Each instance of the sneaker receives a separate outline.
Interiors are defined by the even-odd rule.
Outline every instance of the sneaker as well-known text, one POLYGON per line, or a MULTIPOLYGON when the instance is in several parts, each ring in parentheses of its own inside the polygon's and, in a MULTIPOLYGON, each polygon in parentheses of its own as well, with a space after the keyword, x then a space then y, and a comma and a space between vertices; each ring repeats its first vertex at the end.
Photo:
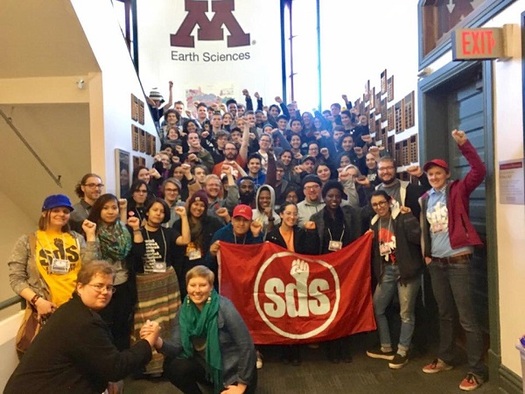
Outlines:
POLYGON ((471 373, 468 373, 466 377, 462 380, 459 386, 460 389, 464 391, 472 391, 480 387, 483 383, 483 382, 480 378, 475 375, 471 373))
POLYGON ((407 355, 403 356, 397 353, 396 353, 394 357, 391 362, 388 363, 389 368, 394 369, 400 369, 404 367, 408 362, 408 357, 407 355))
POLYGON ((369 350, 366 352, 367 356, 376 359, 381 359, 388 360, 390 361, 394 359, 396 353, 393 351, 386 352, 382 351, 380 347, 372 350, 369 350))
POLYGON ((431 374, 452 370, 453 366, 446 363, 442 360, 438 358, 431 363, 423 367, 422 370, 424 373, 431 374))
POLYGON ((263 361, 262 354, 258 351, 256 351, 256 357, 257 355, 256 364, 256 368, 258 369, 262 369, 263 365, 263 361))

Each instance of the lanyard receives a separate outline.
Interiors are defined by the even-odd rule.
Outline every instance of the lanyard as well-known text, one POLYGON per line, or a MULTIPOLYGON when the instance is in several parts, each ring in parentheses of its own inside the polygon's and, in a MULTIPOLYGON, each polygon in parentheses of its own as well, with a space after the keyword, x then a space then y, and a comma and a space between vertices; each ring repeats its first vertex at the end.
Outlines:
MULTIPOLYGON (((345 232, 345 224, 343 224, 343 229, 340 237, 339 242, 342 242, 343 237, 345 232)), ((330 228, 327 228, 329 234, 330 240, 331 241, 333 241, 332 232, 331 234, 330 228)))
MULTIPOLYGON (((234 232, 233 236, 234 234, 234 240, 235 244, 238 244, 237 239, 237 237, 234 232)), ((243 238, 243 240, 242 244, 244 245, 246 240, 246 233, 243 238)))

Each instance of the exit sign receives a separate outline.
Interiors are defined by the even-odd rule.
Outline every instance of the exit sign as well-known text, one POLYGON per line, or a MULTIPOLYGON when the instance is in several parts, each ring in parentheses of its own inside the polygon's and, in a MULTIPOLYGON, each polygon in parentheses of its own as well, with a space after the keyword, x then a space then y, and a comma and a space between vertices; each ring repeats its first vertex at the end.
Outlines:
POLYGON ((503 29, 499 28, 473 28, 471 29, 455 29, 452 33, 452 44, 453 60, 459 60, 484 59, 484 60, 504 58, 504 38, 503 29))

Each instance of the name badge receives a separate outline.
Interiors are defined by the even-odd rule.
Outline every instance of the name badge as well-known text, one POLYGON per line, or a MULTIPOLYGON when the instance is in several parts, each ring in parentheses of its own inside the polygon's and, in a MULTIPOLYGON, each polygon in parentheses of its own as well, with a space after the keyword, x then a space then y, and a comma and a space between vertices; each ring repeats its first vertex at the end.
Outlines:
POLYGON ((189 260, 196 260, 201 258, 202 256, 201 252, 198 248, 197 250, 190 251, 187 256, 188 256, 189 260))
POLYGON ((380 256, 384 256, 389 255, 393 252, 392 251, 391 247, 387 244, 382 244, 379 246, 380 256))
POLYGON ((341 241, 337 241, 331 240, 330 242, 329 240, 328 250, 333 251, 337 251, 342 249, 342 245, 343 246, 341 241))
POLYGON ((187 247, 186 250, 186 255, 190 261, 200 259, 202 256, 201 250, 192 242, 190 242, 187 247))
POLYGON ((155 262, 153 265, 153 267, 152 272, 157 273, 165 273, 167 269, 167 267, 166 262, 155 262))
POLYGON ((63 259, 53 258, 50 268, 51 273, 56 274, 66 274, 69 272, 70 268, 70 263, 67 259, 63 259))

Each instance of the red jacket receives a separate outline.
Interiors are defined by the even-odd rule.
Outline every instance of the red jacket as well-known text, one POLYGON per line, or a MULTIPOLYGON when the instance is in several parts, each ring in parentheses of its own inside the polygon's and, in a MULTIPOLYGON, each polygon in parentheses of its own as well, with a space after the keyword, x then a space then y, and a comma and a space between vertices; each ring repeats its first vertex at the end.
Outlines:
MULTIPOLYGON (((461 152, 468 162, 471 168, 463 179, 451 181, 447 187, 448 229, 449 233, 451 247, 454 249, 467 246, 480 246, 484 244, 476 231, 469 218, 469 196, 483 181, 486 174, 486 167, 471 142, 467 140, 463 145, 458 145, 461 152)), ((431 241, 429 229, 429 224, 426 218, 426 212, 428 203, 429 191, 420 197, 421 210, 422 242, 423 253, 425 257, 431 257, 431 241)))

